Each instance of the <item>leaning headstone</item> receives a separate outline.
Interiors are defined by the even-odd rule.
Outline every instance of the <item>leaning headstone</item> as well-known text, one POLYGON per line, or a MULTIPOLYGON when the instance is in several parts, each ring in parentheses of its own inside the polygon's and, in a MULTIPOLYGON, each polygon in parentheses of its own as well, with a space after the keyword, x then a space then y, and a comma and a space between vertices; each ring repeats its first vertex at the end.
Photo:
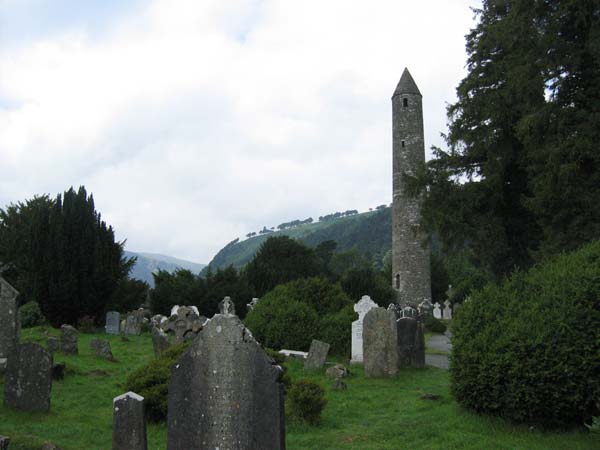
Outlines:
POLYGON ((219 310, 221 314, 226 315, 235 315, 235 306, 233 302, 230 297, 227 296, 223 298, 223 299, 219 304, 219 310))
POLYGON ((364 319, 363 326, 364 372, 366 377, 392 377, 396 375, 398 371, 397 330, 395 312, 381 308, 373 308, 366 315, 364 319))
POLYGON ((47 350, 51 353, 55 353, 60 350, 60 342, 59 338, 51 336, 47 338, 47 350))
POLYGON ((442 306, 437 302, 434 304, 433 313, 434 318, 442 320, 442 314, 440 306, 442 306))
POLYGON ((63 353, 68 354, 78 354, 78 331, 73 327, 69 325, 62 325, 61 329, 60 348, 63 353))
POLYGON ((318 370, 322 368, 325 363, 330 348, 330 344, 317 340, 313 339, 309 350, 308 355, 304 363, 304 370, 318 370))
POLYGON ((9 283, 0 276, 0 373, 3 373, 7 366, 8 357, 16 345, 18 345, 19 337, 19 317, 17 305, 17 298, 19 294, 9 283))
POLYGON ((109 311, 106 315, 106 322, 105 329, 107 334, 119 335, 120 331, 120 321, 121 321, 119 312, 114 311, 109 311))
POLYGON ((425 362, 423 332, 423 325, 414 318, 406 317, 397 320, 398 336, 398 345, 399 367, 424 367, 425 362))
POLYGON ((363 362, 363 326, 364 316, 372 309, 377 307, 377 305, 370 297, 365 295, 354 306, 354 310, 359 316, 357 320, 352 322, 352 345, 351 343, 352 355, 351 364, 363 362))
POLYGON ((112 450, 147 450, 147 443, 146 422, 144 414, 144 398, 133 392, 128 392, 113 399, 113 429, 112 450))
POLYGON ((216 314, 208 323, 189 348, 172 368, 171 378, 168 390, 168 425, 167 446, 168 450, 285 450, 284 402, 284 391, 280 378, 282 374, 281 368, 270 358, 243 325, 237 316, 216 314))
POLYGON ((141 334, 143 319, 143 312, 141 313, 137 311, 134 311, 127 314, 125 321, 124 333, 127 335, 139 335, 141 334))
POLYGON ((9 448, 10 439, 9 438, 4 436, 0 436, 0 450, 8 450, 9 448))
POLYGON ((97 339, 93 339, 90 343, 90 345, 95 354, 96 357, 109 360, 114 362, 114 358, 111 349, 110 342, 105 340, 97 339))
POLYGON ((33 412, 49 412, 52 384, 52 376, 53 356, 39 344, 31 343, 16 345, 9 357, 4 386, 4 403, 11 408, 33 412))
POLYGON ((154 353, 156 358, 158 358, 169 348, 170 344, 169 345, 168 335, 158 328, 153 328, 152 333, 152 337, 154 353))
POLYGON ((451 320, 452 318, 452 312, 451 305, 450 301, 446 300, 444 303, 445 306, 443 310, 443 319, 446 320, 451 320))

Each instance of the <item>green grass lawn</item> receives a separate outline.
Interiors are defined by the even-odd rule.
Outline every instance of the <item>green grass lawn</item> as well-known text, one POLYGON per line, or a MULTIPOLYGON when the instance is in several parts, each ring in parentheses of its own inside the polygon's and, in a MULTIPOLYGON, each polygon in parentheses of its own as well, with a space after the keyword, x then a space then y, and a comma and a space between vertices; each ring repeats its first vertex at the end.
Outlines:
MULTIPOLYGON (((325 387, 328 403, 324 411, 321 426, 314 427, 287 421, 287 450, 333 450, 466 449, 481 450, 506 449, 525 450, 546 449, 561 450, 600 449, 600 441, 583 430, 566 432, 552 432, 530 431, 526 426, 515 426, 501 419, 481 417, 460 408, 450 397, 448 372, 439 369, 405 370, 394 380, 364 378, 360 367, 352 367, 353 375, 345 380, 349 390, 338 392, 330 390, 332 382, 320 374, 304 374, 300 361, 291 361, 287 364, 294 379, 304 377, 318 382, 325 387), (422 400, 418 397, 425 392, 442 395, 441 400, 422 400)), ((124 381, 129 372, 153 359, 151 336, 130 337, 128 343, 115 336, 80 334, 79 356, 56 355, 54 360, 67 362, 67 374, 65 380, 53 383, 52 405, 50 414, 31 414, 12 411, 0 405, 0 434, 12 437, 11 450, 38 449, 43 440, 49 440, 65 450, 107 450, 111 449, 112 399, 124 392, 124 381), (116 363, 96 359, 92 354, 88 342, 95 337, 109 338, 116 363)), ((166 449, 166 427, 150 424, 148 428, 149 450, 166 449)), ((22 341, 46 341, 40 329, 22 331, 22 341)))

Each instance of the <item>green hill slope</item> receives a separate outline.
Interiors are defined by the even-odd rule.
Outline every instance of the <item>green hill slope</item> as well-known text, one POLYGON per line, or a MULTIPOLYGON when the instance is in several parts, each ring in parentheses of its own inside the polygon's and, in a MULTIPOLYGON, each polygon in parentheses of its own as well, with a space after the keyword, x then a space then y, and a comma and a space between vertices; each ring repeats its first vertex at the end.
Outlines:
POLYGON ((387 208, 381 210, 363 213, 357 215, 302 225, 289 229, 258 236, 239 242, 230 243, 218 252, 210 263, 212 269, 221 268, 232 265, 238 269, 250 261, 261 245, 270 236, 280 236, 285 235, 299 240, 309 246, 314 247, 325 240, 333 240, 337 242, 337 251, 346 251, 354 248, 361 254, 369 255, 375 262, 380 263, 385 255, 391 248, 391 208, 387 208))

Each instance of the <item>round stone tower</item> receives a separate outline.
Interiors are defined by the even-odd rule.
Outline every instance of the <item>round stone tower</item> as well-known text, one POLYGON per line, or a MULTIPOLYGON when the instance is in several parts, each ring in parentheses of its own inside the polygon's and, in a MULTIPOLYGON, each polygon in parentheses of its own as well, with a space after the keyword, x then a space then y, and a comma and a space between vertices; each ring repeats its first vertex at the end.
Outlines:
POLYGON ((393 203, 392 222, 393 226, 392 237, 392 285, 398 292, 398 302, 402 304, 417 304, 426 299, 431 299, 430 263, 430 251, 426 236, 417 231, 420 219, 421 201, 420 197, 412 197, 407 194, 403 181, 403 174, 414 174, 416 170, 425 160, 422 96, 408 69, 405 69, 392 97, 393 131, 393 203))

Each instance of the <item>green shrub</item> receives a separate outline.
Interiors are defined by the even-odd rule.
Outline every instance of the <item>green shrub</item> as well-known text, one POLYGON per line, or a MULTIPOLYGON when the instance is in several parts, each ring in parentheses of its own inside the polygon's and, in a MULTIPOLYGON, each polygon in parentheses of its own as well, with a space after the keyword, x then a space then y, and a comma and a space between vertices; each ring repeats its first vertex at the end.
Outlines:
POLYGON ((29 328, 37 326, 45 325, 47 322, 46 318, 43 315, 40 308, 38 303, 34 301, 31 301, 26 303, 19 308, 20 320, 22 328, 29 328))
POLYGON ((290 414, 293 417, 305 421, 311 425, 315 425, 319 423, 321 418, 321 413, 327 403, 324 390, 320 385, 308 380, 302 379, 293 384, 288 394, 288 399, 290 414))
POLYGON ((285 364, 286 359, 284 355, 281 354, 277 351, 269 348, 265 348, 265 350, 270 357, 282 368, 283 372, 280 380, 284 385, 286 389, 290 388, 292 384, 292 380, 287 367, 285 364))
POLYGON ((447 329, 447 328, 446 324, 432 316, 430 316, 425 319, 424 323, 426 330, 435 333, 445 333, 447 329))
POLYGON ((135 392, 145 398, 145 412, 149 421, 157 422, 164 421, 167 416, 168 388, 171 374, 171 366, 176 363, 183 352, 188 348, 192 341, 187 341, 179 345, 173 346, 167 350, 157 359, 131 373, 126 380, 126 390, 135 392))
POLYGON ((464 303, 453 324, 453 353, 451 363, 451 378, 453 394, 459 403, 478 412, 501 415, 516 421, 554 426, 582 423, 594 414, 594 401, 600 397, 600 281, 600 241, 596 241, 578 251, 551 259, 525 273, 516 273, 501 286, 488 285, 464 303))
POLYGON ((351 349, 352 322, 357 319, 357 315, 354 311, 352 305, 348 305, 337 313, 326 315, 321 318, 319 330, 317 338, 330 344, 330 354, 346 357, 350 357, 351 349))

